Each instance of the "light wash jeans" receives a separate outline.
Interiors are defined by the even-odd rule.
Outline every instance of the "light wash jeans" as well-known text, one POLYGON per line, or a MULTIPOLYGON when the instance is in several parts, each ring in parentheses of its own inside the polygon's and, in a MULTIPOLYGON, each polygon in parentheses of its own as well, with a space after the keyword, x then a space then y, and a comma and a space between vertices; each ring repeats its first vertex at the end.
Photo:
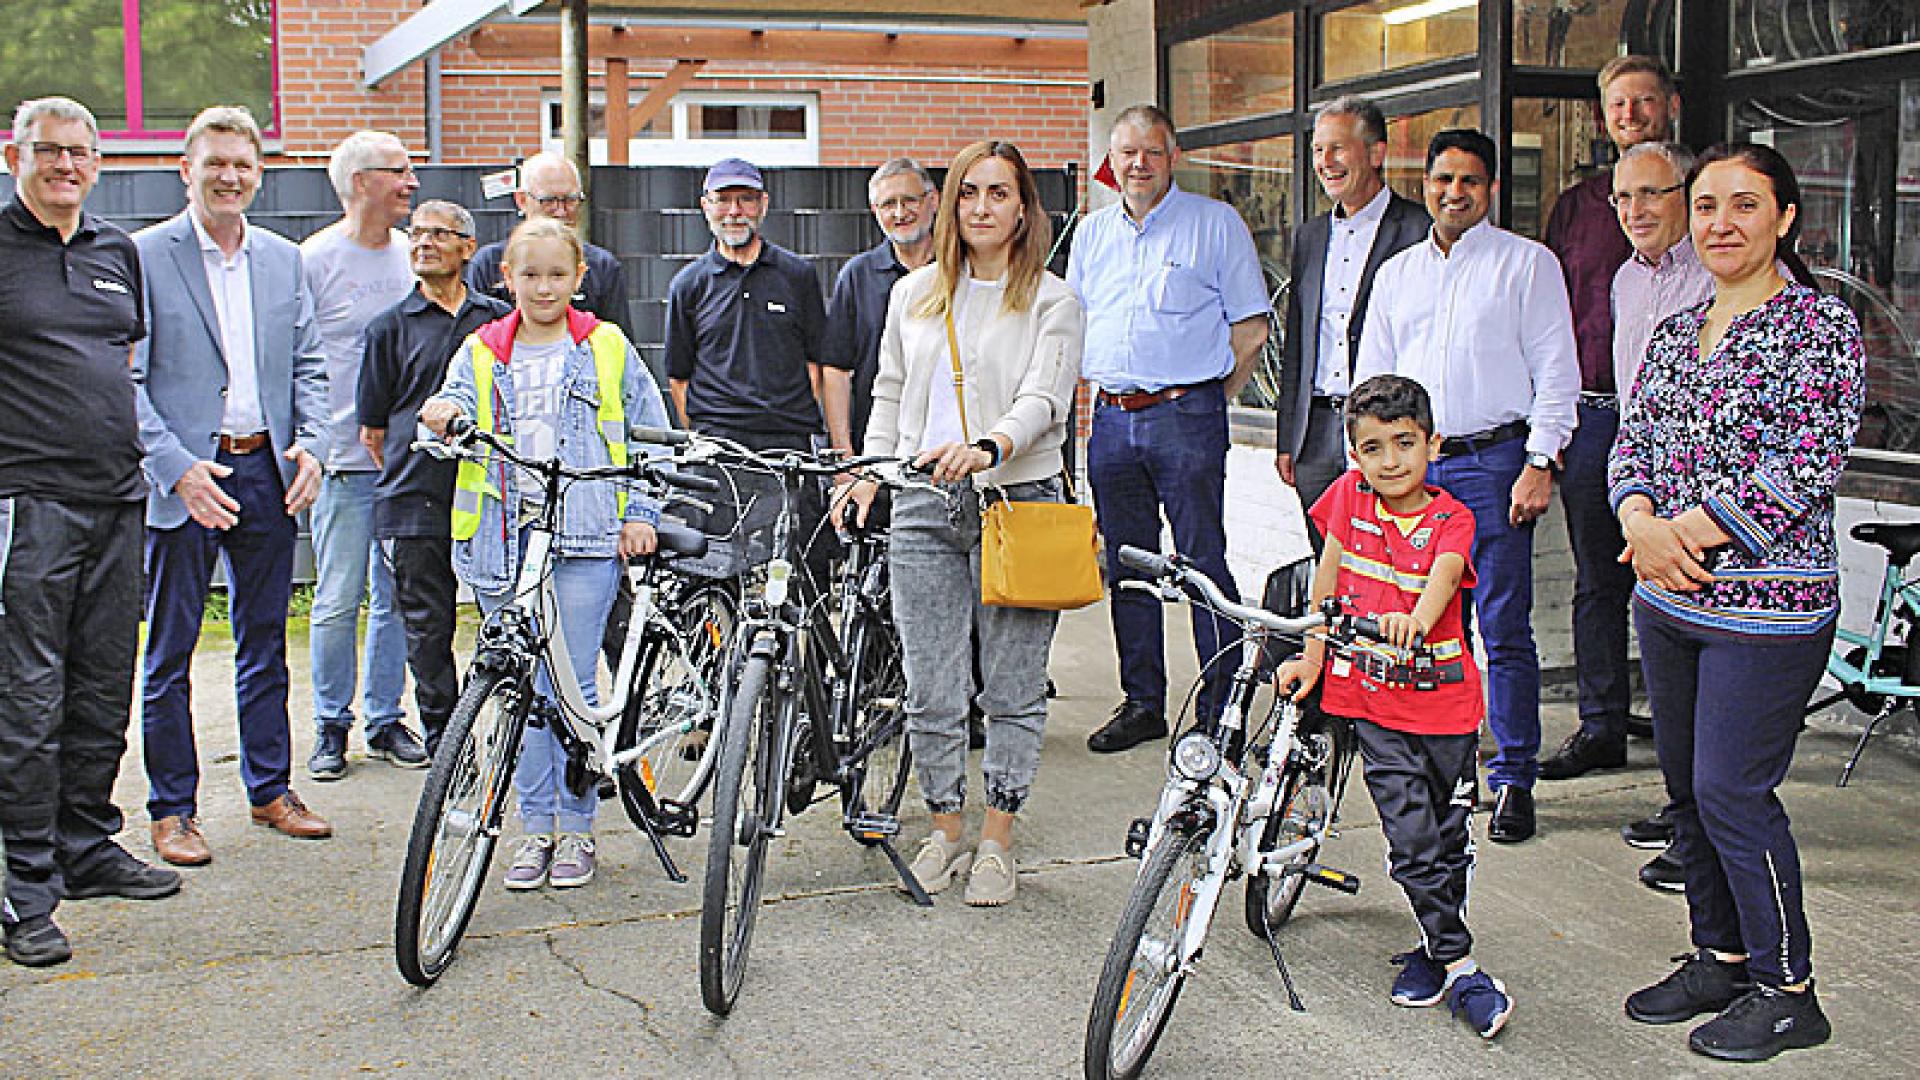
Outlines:
MULTIPOLYGON (((983 768, 987 806, 1011 813, 1023 807, 1038 766, 1046 717, 1047 662, 1059 615, 1052 611, 987 606, 981 603, 979 577, 980 519, 978 495, 965 486, 956 512, 950 514, 948 501, 927 491, 907 490, 894 496, 889 545, 893 613, 901 641, 906 684, 906 725, 922 794, 931 813, 955 813, 964 807, 968 705, 976 693, 988 726, 983 768), (975 688, 969 651, 976 630, 982 686, 975 688)), ((1058 480, 1008 485, 1008 496, 1020 501, 1061 501, 1058 480)))
POLYGON ((323 475, 320 494, 312 509, 312 532, 317 578, 310 619, 310 651, 316 728, 350 730, 356 686, 358 615, 363 600, 368 604, 362 703, 368 738, 403 718, 406 652, 404 625, 396 605, 393 577, 373 538, 375 472, 328 472, 323 475))
MULTIPOLYGON (((553 580, 571 664, 588 703, 598 705, 597 678, 600 643, 619 580, 619 561, 614 558, 560 558, 556 559, 553 580)), ((565 785, 566 753, 550 727, 528 727, 524 732, 515 779, 524 831, 531 836, 558 832, 591 833, 599 798, 593 790, 576 797, 565 785)), ((483 613, 490 614, 507 602, 512 590, 475 593, 483 613)), ((536 690, 545 700, 553 700, 552 685, 543 662, 536 678, 536 690)))

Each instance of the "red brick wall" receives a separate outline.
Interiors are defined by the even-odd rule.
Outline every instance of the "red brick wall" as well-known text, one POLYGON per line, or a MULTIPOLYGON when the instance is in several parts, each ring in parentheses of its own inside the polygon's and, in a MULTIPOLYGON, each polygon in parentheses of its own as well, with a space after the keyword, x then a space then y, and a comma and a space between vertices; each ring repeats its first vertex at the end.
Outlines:
MULTIPOLYGON (((904 152, 939 165, 972 140, 990 136, 1015 140, 1036 167, 1059 167, 1084 155, 1088 111, 1085 87, 876 80, 835 80, 753 77, 753 71, 793 75, 800 65, 714 61, 709 70, 728 77, 695 79, 691 91, 803 91, 818 95, 821 166, 867 165, 904 152)), ((418 151, 425 143, 423 67, 413 66, 372 92, 359 88, 363 48, 419 8, 417 0, 280 0, 278 11, 283 162, 313 163, 350 131, 370 127, 393 131, 418 151)), ((443 79, 442 142, 446 164, 505 163, 539 145, 541 95, 559 90, 558 61, 492 61, 477 56, 460 38, 443 51, 442 64, 455 73, 443 79), (502 70, 500 75, 457 74, 479 70, 502 70)), ((979 68, 863 68, 821 65, 821 74, 1061 81, 1061 73, 979 68)), ((638 95, 651 80, 645 65, 636 65, 631 88, 638 95)), ((598 63, 593 64, 593 89, 602 87, 598 63)))

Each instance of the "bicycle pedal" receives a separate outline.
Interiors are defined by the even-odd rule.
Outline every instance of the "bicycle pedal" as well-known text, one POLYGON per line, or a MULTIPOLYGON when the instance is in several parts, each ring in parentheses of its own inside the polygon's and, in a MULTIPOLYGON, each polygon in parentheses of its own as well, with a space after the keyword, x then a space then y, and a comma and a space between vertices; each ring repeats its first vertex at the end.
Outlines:
POLYGON ((1316 863, 1310 863, 1298 871, 1308 881, 1350 895, 1355 895, 1361 890, 1361 880, 1355 875, 1316 863))
POLYGON ((694 805, 667 799, 661 799, 656 802, 654 821, 656 830, 664 834, 690 838, 697 834, 700 818, 698 808, 694 805))
POLYGON ((1145 852, 1151 832, 1152 818, 1136 818, 1128 826, 1124 843, 1125 854, 1131 858, 1140 859, 1145 852))
POLYGON ((869 814, 861 814, 849 818, 845 823, 846 830, 857 839, 869 841, 876 841, 897 836, 901 830, 899 821, 891 817, 869 814))

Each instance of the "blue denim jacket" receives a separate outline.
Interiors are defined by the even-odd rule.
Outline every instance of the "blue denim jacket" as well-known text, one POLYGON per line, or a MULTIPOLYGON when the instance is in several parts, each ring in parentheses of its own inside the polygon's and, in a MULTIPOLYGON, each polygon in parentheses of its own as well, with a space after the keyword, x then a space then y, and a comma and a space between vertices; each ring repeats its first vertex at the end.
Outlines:
MULTIPOLYGON (((517 469, 506 469, 505 501, 483 498, 479 528, 473 539, 454 543, 453 560, 457 576, 475 589, 495 592, 512 587, 520 563, 521 529, 511 526, 507 508, 521 505, 521 485, 532 479, 517 469)), ((597 424, 599 386, 590 345, 583 339, 576 342, 566 357, 564 406, 557 424, 559 457, 570 466, 593 467, 612 463, 597 424)), ((571 557, 616 557, 621 522, 616 515, 616 485, 608 481, 576 482, 565 488, 561 535, 556 540, 557 553, 571 557)), ((671 427, 660 391, 630 344, 622 387, 625 417, 629 427, 671 427)), ((470 420, 476 417, 476 394, 473 370, 473 339, 470 335, 452 359, 442 387, 435 396, 456 405, 470 420)), ((496 361, 495 381, 504 403, 496 421, 504 434, 512 435, 513 365, 496 361)), ((627 500, 625 521, 658 522, 659 502, 632 491, 627 500)), ((663 448, 629 441, 629 460, 666 454, 663 448)))

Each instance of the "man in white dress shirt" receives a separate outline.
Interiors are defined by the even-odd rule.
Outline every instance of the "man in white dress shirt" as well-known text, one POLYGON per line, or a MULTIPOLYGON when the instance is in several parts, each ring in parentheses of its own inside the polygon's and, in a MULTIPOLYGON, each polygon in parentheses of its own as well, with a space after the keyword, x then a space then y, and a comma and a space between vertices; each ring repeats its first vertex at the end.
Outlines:
POLYGON ((1538 773, 1540 672, 1531 623, 1533 524, 1549 505, 1556 461, 1575 429, 1579 374, 1568 297, 1559 263, 1546 247, 1485 222, 1497 187, 1497 149, 1481 132, 1457 129, 1438 132, 1428 148, 1424 193, 1434 224, 1429 239, 1391 258, 1379 271, 1354 377, 1356 384, 1375 374, 1396 373, 1418 380, 1431 393, 1442 451, 1428 478, 1466 504, 1477 520, 1472 557, 1477 580, 1470 606, 1487 654, 1489 722, 1499 746, 1487 778, 1496 795, 1488 838, 1509 844, 1526 840, 1536 831, 1531 789, 1538 773))

